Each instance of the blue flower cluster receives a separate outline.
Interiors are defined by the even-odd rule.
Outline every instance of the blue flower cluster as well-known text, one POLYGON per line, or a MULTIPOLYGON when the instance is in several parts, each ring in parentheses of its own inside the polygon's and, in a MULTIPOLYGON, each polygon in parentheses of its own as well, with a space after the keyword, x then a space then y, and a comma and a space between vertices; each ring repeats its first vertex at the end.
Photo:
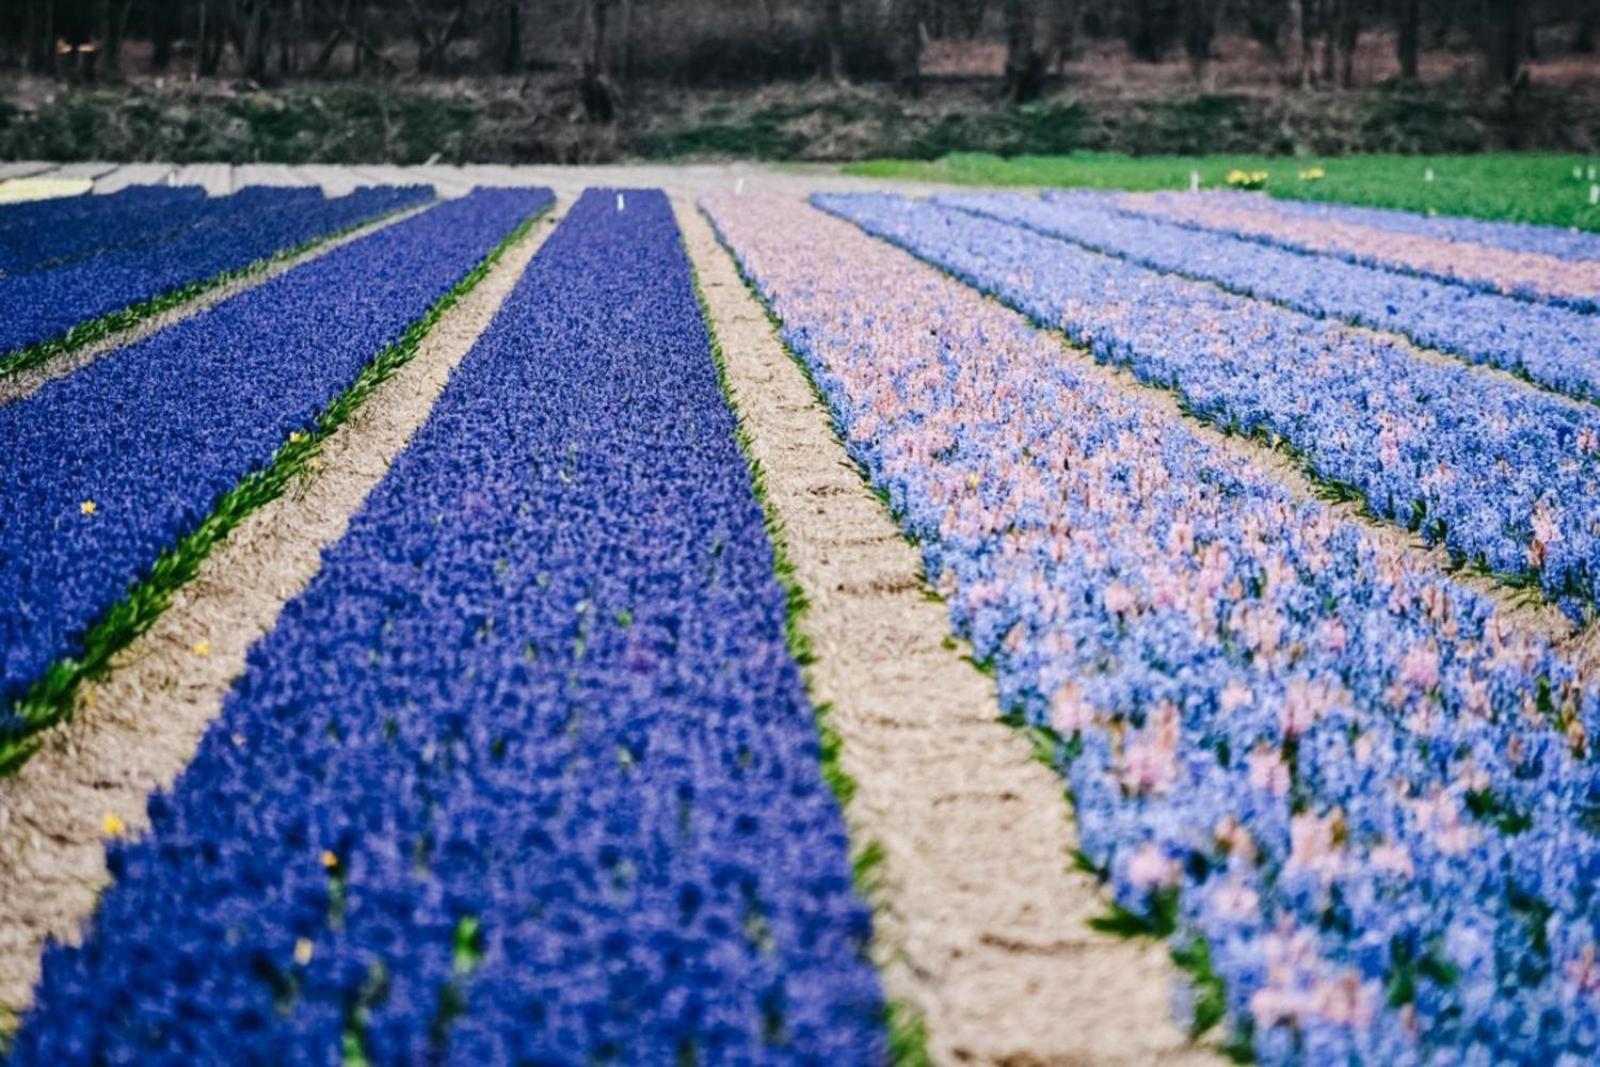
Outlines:
POLYGON ((819 775, 819 745, 798 670, 784 646, 785 607, 762 517, 715 374, 689 270, 666 199, 659 192, 590 190, 578 201, 451 381, 429 421, 369 498, 313 583, 251 655, 248 670, 172 792, 152 800, 149 837, 111 851, 115 877, 82 948, 48 949, 35 1006, 16 1040, 12 1064, 115 1063, 874 1063, 886 1056, 878 980, 863 955, 871 918, 852 890, 843 819, 819 775))
POLYGON ((925 202, 877 194, 819 196, 816 203, 909 250, 1085 345, 1100 361, 1125 366, 1146 382, 1174 389, 1194 414, 1227 427, 1274 436, 1302 454, 1319 476, 1358 490, 1375 512, 1444 545, 1459 558, 1507 575, 1536 578, 1548 596, 1576 618, 1591 612, 1600 583, 1600 411, 1459 366, 1427 362, 1394 342, 1089 251, 1018 227, 925 202))
POLYGON ((1600 260, 1600 234, 1553 226, 1524 223, 1492 221, 1454 216, 1429 216, 1406 211, 1349 204, 1258 197, 1230 191, 1217 191, 1206 195, 1290 217, 1347 222, 1376 227, 1394 232, 1478 244, 1515 252, 1528 252, 1575 260, 1600 260))
POLYGON ((0 582, 0 731, 20 728, 9 707, 54 660, 79 652, 83 635, 170 546, 195 527, 244 476, 266 464, 292 431, 306 428, 379 352, 394 342, 519 223, 551 200, 548 190, 495 190, 445 204, 319 258, 131 346, 119 349, 0 411, 0 582))
POLYGON ((198 186, 131 186, 114 194, 41 200, 0 207, 0 272, 29 269, 126 243, 129 234, 140 235, 173 227, 161 224, 163 219, 192 212, 206 203, 204 191, 198 186))
POLYGON ((134 187, 94 201, 111 200, 110 206, 86 205, 74 213, 58 212, 52 217, 30 218, 14 227, 0 226, 0 271, 11 274, 48 268, 111 251, 159 243, 200 227, 210 227, 212 232, 244 222, 253 214, 272 211, 295 212, 317 207, 325 200, 317 188, 251 187, 229 197, 207 198, 188 187, 134 187))
POLYGON ((0 358, 24 348, 60 337, 76 326, 206 281, 297 247, 309 241, 433 199, 431 186, 363 188, 341 198, 325 199, 319 195, 294 194, 282 209, 262 210, 260 201, 272 199, 269 194, 255 194, 233 203, 219 201, 214 210, 225 215, 212 224, 193 227, 153 243, 136 244, 52 268, 0 277, 0 358))
POLYGON ((1297 502, 1260 470, 1210 447, 1176 418, 1062 361, 1056 343, 946 278, 887 261, 829 220, 760 220, 729 197, 707 206, 826 395, 853 454, 897 507, 977 655, 996 663, 1003 702, 1057 736, 1087 859, 1108 876, 1118 902, 1149 929, 1169 934, 1192 969, 1221 977, 1234 1036, 1267 1063, 1592 1063, 1600 1053, 1600 775, 1590 745, 1600 724, 1600 697, 1539 639, 1510 630, 1483 599, 1313 502, 1297 502))
POLYGON ((1215 282, 1233 292, 1281 303, 1301 312, 1408 335, 1421 344, 1522 375, 1536 383, 1577 398, 1600 400, 1600 317, 1549 304, 1541 304, 1324 257, 1247 242, 1239 238, 1118 212, 1114 200, 1099 194, 1052 194, 1046 202, 1015 195, 960 195, 937 197, 937 203, 1016 224, 1162 271, 1215 282))

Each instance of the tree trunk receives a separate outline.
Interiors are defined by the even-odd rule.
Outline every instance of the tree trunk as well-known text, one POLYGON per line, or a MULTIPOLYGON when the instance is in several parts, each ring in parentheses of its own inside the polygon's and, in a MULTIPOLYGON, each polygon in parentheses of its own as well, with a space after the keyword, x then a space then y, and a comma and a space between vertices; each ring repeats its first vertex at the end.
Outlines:
POLYGON ((1338 39, 1340 59, 1340 85, 1347 89, 1354 87, 1354 60, 1360 32, 1360 19, 1355 0, 1340 0, 1339 11, 1338 39))
POLYGON ((1035 44, 1036 12, 1034 0, 1005 0, 1004 12, 1006 43, 1006 55, 1004 71, 1004 94, 1011 103, 1024 103, 1037 98, 1042 90, 1043 62, 1035 44))
POLYGON ((1572 47, 1573 51, 1582 54, 1593 54, 1597 48, 1597 28, 1600 28, 1600 9, 1592 2, 1586 2, 1578 15, 1572 47))
POLYGON ((1198 83, 1204 83, 1210 57, 1215 27, 1215 13, 1214 0, 1185 0, 1184 23, 1184 43, 1193 79, 1198 83))
POLYGON ((1321 76, 1324 83, 1330 85, 1334 83, 1337 69, 1337 43, 1340 6, 1349 0, 1321 0, 1319 7, 1319 21, 1323 39, 1322 66, 1321 76))
POLYGON ((1072 56, 1077 45, 1080 30, 1079 21, 1080 15, 1079 0, 1047 0, 1049 7, 1047 50, 1048 54, 1046 68, 1059 76, 1063 74, 1065 64, 1072 56))
POLYGON ((585 0, 585 45, 580 92, 586 113, 591 120, 606 123, 614 121, 620 106, 620 95, 610 73, 610 54, 608 36, 608 19, 611 0, 585 0))
POLYGON ((519 0, 508 0, 505 6, 505 36, 500 62, 502 73, 513 74, 522 68, 522 59, 521 4, 519 0))
POLYGON ((1525 53, 1525 24, 1522 0, 1486 0, 1486 16, 1482 28, 1482 43, 1485 79, 1489 84, 1515 88, 1525 79, 1523 61, 1525 53))
POLYGON ((1290 25, 1290 45, 1292 52, 1294 83, 1303 90, 1309 89, 1311 85, 1313 50, 1314 0, 1287 0, 1290 25))
POLYGON ((920 70, 922 44, 920 22, 921 0, 891 0, 890 19, 891 46, 897 83, 901 91, 914 97, 920 96, 922 88, 920 70))
POLYGON ((1418 78, 1420 39, 1421 0, 1396 0, 1397 36, 1397 50, 1401 80, 1414 83, 1418 78))
POLYGON ((828 77, 837 85, 845 85, 848 80, 845 59, 845 33, 843 0, 824 0, 824 18, 827 47, 828 77))

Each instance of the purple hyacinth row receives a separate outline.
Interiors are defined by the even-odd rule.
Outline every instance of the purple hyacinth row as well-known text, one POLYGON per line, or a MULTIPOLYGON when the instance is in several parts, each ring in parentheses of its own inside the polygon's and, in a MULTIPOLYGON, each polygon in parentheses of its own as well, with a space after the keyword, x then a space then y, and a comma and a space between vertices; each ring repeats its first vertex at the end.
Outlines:
POLYGON ((77 326, 208 281, 328 235, 433 199, 431 186, 364 188, 338 199, 295 197, 291 209, 263 211, 251 208, 261 197, 250 197, 222 210, 235 214, 216 225, 196 226, 163 240, 115 250, 50 269, 0 277, 0 359, 32 345, 58 339, 77 326))
POLYGON ((1600 234, 1548 225, 1486 220, 1454 216, 1424 215, 1409 211, 1332 202, 1271 198, 1251 193, 1219 190, 1198 194, 1225 204, 1293 218, 1353 223, 1401 233, 1482 245, 1509 251, 1538 253, 1565 259, 1600 261, 1600 234))
POLYGON ((1600 310, 1600 262, 1565 259, 1545 253, 1508 251, 1471 242, 1406 233, 1338 219, 1317 219, 1267 212, 1212 197, 1163 193, 1119 196, 1119 206, 1131 213, 1240 237, 1278 247, 1332 256, 1350 261, 1431 278, 1528 300, 1544 301, 1590 312, 1600 310))
POLYGON ((291 432, 305 429, 375 356, 396 340, 524 219, 550 202, 549 191, 486 191, 438 207, 337 250, 46 385, 34 394, 0 409, 0 604, 0 734, 24 729, 9 707, 54 661, 80 652, 84 634, 168 548, 197 526, 241 477, 266 465, 291 432))
POLYGON ((1409 526, 1459 556, 1520 580, 1536 581, 1575 618, 1590 612, 1600 588, 1600 412, 1450 363, 1435 363, 1392 341, 1125 262, 1017 227, 929 203, 882 195, 817 197, 819 204, 912 251, 1085 345, 1103 362, 1125 366, 1144 381, 1174 389, 1193 413, 1224 426, 1278 437, 1342 492, 1359 491, 1377 514, 1409 526))
MULTIPOLYGON (((324 199, 317 188, 255 187, 227 197, 190 196, 185 188, 148 187, 154 195, 118 200, 114 210, 82 211, 75 217, 18 231, 11 228, 0 230, 0 271, 10 274, 53 267, 109 251, 152 245, 207 226, 215 237, 263 212, 300 212, 320 204, 324 199)), ((123 198, 127 191, 113 195, 123 198)))
POLYGON ((206 203, 204 190, 194 186, 132 186, 111 195, 40 200, 0 208, 0 271, 24 269, 114 246, 130 230, 130 221, 137 220, 137 227, 148 232, 152 221, 163 216, 192 210, 206 203))
POLYGON ((1421 278, 1288 250, 1118 212, 1113 197, 1089 193, 1039 199, 1015 195, 969 194, 936 197, 937 203, 1016 224, 1159 270, 1218 283, 1233 292, 1281 303, 1301 312, 1405 334, 1419 343, 1518 374, 1536 383, 1574 397, 1600 400, 1600 317, 1552 305, 1536 304, 1421 278))
POLYGON ((1600 1052, 1600 860, 1590 739, 1600 727, 1600 702, 1541 641, 1507 627, 1484 600, 1314 502, 1296 501, 1257 468, 1210 446, 1170 415, 1076 363, 1054 339, 899 251, 796 203, 720 197, 705 205, 828 400, 848 446, 921 546, 928 572, 950 599, 953 622, 997 668, 1003 703, 1056 735, 1088 860, 1104 870, 1119 903, 1154 930, 1169 931, 1184 960, 1223 979, 1228 1025, 1267 1063, 1587 1062, 1600 1052))
POLYGON ((592 190, 579 200, 458 370, 431 415, 270 637, 252 651, 248 670, 172 793, 153 800, 151 833, 110 853, 115 878, 83 947, 48 949, 36 1003, 14 1046, 13 1065, 85 1062, 574 1064, 883 1063, 882 994, 863 953, 871 918, 852 890, 843 819, 819 774, 819 744, 798 671, 784 644, 785 607, 762 517, 718 382, 686 259, 667 200, 659 192, 592 190))

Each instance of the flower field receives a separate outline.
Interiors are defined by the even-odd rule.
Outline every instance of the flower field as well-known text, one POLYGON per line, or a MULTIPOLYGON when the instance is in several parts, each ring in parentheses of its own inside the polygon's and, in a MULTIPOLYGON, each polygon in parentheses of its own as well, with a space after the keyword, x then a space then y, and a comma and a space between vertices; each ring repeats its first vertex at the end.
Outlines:
POLYGON ((643 189, 486 188, 434 203, 427 188, 247 190, 226 198, 156 187, 0 209, 0 307, 52 307, 12 347, 57 374, 0 411, 0 989, 21 988, 2 1048, 13 1063, 862 1063, 1053 1062, 1345 1064, 1589 1063, 1600 1057, 1600 705, 1591 635, 1600 582, 1595 248, 1567 232, 1243 196, 785 194, 739 186, 692 198, 643 189), (293 537, 265 520, 295 495, 350 475, 322 456, 360 445, 375 410, 436 350, 453 353, 393 460, 372 464, 307 583, 226 572, 279 606, 223 682, 202 679, 211 558, 243 538, 293 537), (182 748, 124 809, 51 816, 52 776, 116 722, 115 682, 154 658, 175 700, 215 687, 191 741, 127 732, 125 767, 137 777, 142 745, 182 748), (117 344, 115 315, 245 270, 259 275, 212 306, 117 344), (98 891, 59 927, 40 928, 23 898, 87 862, 98 891), (928 646, 895 633, 885 595, 939 597, 928 646), (1018 854, 1009 866, 928 836, 965 837, 1018 854), (920 694, 975 691, 973 718, 920 694), (382 219, 303 261, 300 245, 382 219), (885 554, 895 531, 916 548, 917 570, 885 554), (1109 1006, 1065 985, 1067 972, 1113 992, 1109 1006), (1032 849, 1062 875, 1041 898, 1032 849), (966 880, 1001 895, 925 891, 966 880), (492 288, 480 329, 460 324, 492 288))

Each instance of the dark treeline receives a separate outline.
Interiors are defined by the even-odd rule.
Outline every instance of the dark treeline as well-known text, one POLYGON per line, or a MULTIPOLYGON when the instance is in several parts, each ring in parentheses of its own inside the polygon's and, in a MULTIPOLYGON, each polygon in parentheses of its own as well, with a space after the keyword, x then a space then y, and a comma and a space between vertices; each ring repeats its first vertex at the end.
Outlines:
POLYGON ((114 81, 132 76, 233 77, 268 85, 287 79, 445 76, 563 70, 577 74, 586 110, 596 119, 613 116, 634 81, 729 85, 810 78, 892 82, 907 94, 920 93, 930 43, 950 40, 990 41, 1003 46, 1004 67, 995 73, 1005 96, 1020 103, 1038 96, 1074 55, 1094 42, 1121 40, 1131 61, 1156 63, 1181 55, 1203 82, 1220 36, 1230 34, 1257 40, 1285 86, 1352 86, 1359 44, 1378 33, 1394 48, 1399 80, 1417 80, 1420 56, 1429 49, 1474 53, 1479 75, 1491 85, 1514 88, 1527 81, 1527 63, 1545 50, 1594 52, 1600 0, 7 0, 0 8, 0 68, 77 81, 114 81))

